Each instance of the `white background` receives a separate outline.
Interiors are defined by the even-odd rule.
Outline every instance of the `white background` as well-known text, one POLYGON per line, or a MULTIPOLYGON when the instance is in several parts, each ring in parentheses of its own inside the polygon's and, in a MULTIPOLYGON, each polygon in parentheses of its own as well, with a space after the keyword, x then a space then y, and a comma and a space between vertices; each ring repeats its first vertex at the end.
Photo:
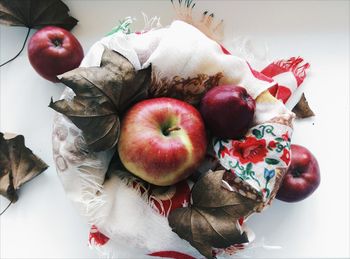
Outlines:
MULTIPOLYGON (((252 37, 259 42, 265 42, 269 47, 269 58, 274 59, 300 55, 311 63, 311 71, 303 86, 310 104, 316 114, 315 118, 297 122, 292 142, 304 145, 312 151, 319 161, 322 177, 320 188, 309 198, 299 203, 291 204, 275 201, 271 207, 261 214, 254 215, 249 221, 257 236, 256 245, 261 248, 250 250, 253 257, 297 258, 342 257, 349 257, 349 69, 349 1, 197 1, 196 11, 210 10, 226 22, 226 38, 231 39, 238 36, 252 37), (281 247, 281 249, 261 249, 262 244, 281 247)), ((46 162, 50 165, 49 169, 21 189, 19 201, 11 207, 0 219, 0 258, 95 258, 99 256, 87 246, 88 227, 76 212, 66 197, 55 171, 51 150, 52 111, 47 107, 51 96, 57 100, 64 89, 63 85, 50 83, 39 77, 29 64, 26 50, 17 59, 0 70, 0 131, 5 132, 13 132, 25 135, 27 145, 46 162)), ((84 47, 85 51, 96 41, 103 36, 125 16, 133 16, 138 18, 134 28, 139 29, 143 26, 141 10, 151 16, 160 14, 162 25, 168 25, 174 14, 170 1, 75 1, 66 1, 71 10, 71 14, 80 21, 73 31, 84 47)), ((19 49, 26 33, 26 29, 0 26, 0 53, 1 63, 12 57, 19 49)), ((1 209, 5 207, 8 201, 0 197, 1 209)))

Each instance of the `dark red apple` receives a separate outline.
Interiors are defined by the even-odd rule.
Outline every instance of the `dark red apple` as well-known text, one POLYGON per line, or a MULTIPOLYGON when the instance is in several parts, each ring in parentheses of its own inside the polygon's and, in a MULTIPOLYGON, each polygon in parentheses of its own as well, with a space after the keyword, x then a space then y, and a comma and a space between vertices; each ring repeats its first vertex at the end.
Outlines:
POLYGON ((200 111, 207 126, 213 134, 215 136, 230 139, 239 139, 247 132, 253 120, 255 109, 255 101, 247 92, 245 88, 239 86, 227 85, 214 87, 206 93, 201 102, 200 107, 200 111))
POLYGON ((80 64, 84 56, 83 50, 81 45, 74 35, 65 29, 53 26, 47 26, 36 32, 31 38, 28 45, 28 54, 30 63, 37 72, 39 74, 46 79, 53 82, 59 82, 57 76, 78 67, 80 64))
POLYGON ((298 145, 291 145, 291 163, 281 185, 281 186, 276 196, 277 199, 288 202, 295 202, 300 201, 306 198, 312 194, 316 190, 320 183, 320 172, 318 163, 316 159, 312 153, 306 148, 302 146, 298 145))
POLYGON ((118 143, 118 150, 120 159, 125 167, 132 173, 150 183, 161 186, 171 185, 180 181, 186 178, 195 171, 204 157, 206 152, 207 142, 204 123, 199 113, 194 107, 189 104, 179 100, 170 98, 155 98, 139 102, 127 112, 121 123, 120 137, 118 143))

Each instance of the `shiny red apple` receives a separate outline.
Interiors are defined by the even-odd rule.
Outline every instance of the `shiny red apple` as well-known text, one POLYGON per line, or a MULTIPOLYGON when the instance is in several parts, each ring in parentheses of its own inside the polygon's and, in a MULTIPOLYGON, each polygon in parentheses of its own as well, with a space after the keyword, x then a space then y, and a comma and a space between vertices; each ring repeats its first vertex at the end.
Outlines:
POLYGON ((291 145, 291 163, 281 185, 281 186, 276 196, 277 199, 288 202, 295 202, 300 201, 306 198, 312 194, 316 190, 320 183, 320 171, 318 163, 316 159, 312 153, 306 148, 302 146, 298 145, 291 145))
POLYGON ((155 98, 142 101, 138 103, 128 110, 121 123, 121 127, 120 136, 118 144, 118 150, 120 158, 124 166, 132 173, 150 183, 161 186, 171 185, 180 181, 186 178, 194 172, 204 157, 206 152, 207 142, 204 123, 199 113, 194 107, 189 104, 179 100, 171 98, 155 98))
POLYGON ((30 63, 37 72, 39 74, 46 79, 53 82, 59 82, 57 76, 78 67, 80 64, 84 56, 83 50, 81 45, 74 35, 65 29, 53 26, 47 26, 37 31, 31 38, 28 45, 28 54, 30 63))
POLYGON ((200 111, 205 123, 214 136, 230 139, 238 139, 244 136, 244 135, 248 130, 253 120, 255 109, 255 101, 247 92, 245 88, 239 86, 227 85, 214 87, 206 93, 201 102, 200 107, 200 111))

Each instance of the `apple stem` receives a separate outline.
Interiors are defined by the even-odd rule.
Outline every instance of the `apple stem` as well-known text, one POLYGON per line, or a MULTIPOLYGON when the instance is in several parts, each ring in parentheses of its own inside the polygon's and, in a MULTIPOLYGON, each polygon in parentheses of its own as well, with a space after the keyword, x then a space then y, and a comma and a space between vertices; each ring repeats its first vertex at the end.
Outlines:
POLYGON ((292 173, 293 177, 300 177, 301 176, 301 172, 299 171, 295 171, 292 173))
POLYGON ((24 41, 23 45, 19 52, 12 58, 5 62, 0 65, 0 67, 1 67, 12 61, 18 57, 22 52, 25 46, 31 30, 31 28, 28 28, 27 34, 24 41))
POLYGON ((164 134, 167 136, 173 131, 176 131, 181 129, 181 128, 177 126, 172 126, 174 127, 171 127, 165 130, 164 134))
POLYGON ((53 44, 56 46, 54 47, 59 47, 63 44, 62 43, 60 40, 56 39, 53 41, 53 44))

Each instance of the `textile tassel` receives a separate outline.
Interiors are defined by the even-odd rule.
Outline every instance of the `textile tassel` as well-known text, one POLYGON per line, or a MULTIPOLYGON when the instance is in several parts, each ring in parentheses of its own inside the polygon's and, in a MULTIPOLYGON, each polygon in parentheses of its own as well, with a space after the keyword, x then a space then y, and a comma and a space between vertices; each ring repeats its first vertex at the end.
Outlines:
POLYGON ((272 78, 282 73, 288 72, 292 72, 294 75, 297 81, 297 86, 301 85, 306 76, 306 71, 310 66, 309 62, 304 63, 304 62, 303 58, 299 57, 292 57, 287 60, 282 59, 274 62, 269 65, 261 71, 261 73, 267 76, 272 78))
POLYGON ((224 26, 223 19, 215 23, 214 14, 207 11, 203 12, 201 18, 194 17, 193 10, 196 4, 193 0, 179 0, 177 1, 171 0, 174 8, 177 20, 180 20, 192 25, 198 29, 208 37, 213 40, 219 43, 223 42, 224 32, 224 26))
POLYGON ((289 100, 295 90, 301 85, 304 80, 306 76, 306 71, 310 66, 310 64, 306 62, 300 57, 292 57, 286 60, 284 59, 273 62, 261 71, 262 74, 275 80, 277 84, 269 89, 270 93, 275 97, 285 103, 289 100))

